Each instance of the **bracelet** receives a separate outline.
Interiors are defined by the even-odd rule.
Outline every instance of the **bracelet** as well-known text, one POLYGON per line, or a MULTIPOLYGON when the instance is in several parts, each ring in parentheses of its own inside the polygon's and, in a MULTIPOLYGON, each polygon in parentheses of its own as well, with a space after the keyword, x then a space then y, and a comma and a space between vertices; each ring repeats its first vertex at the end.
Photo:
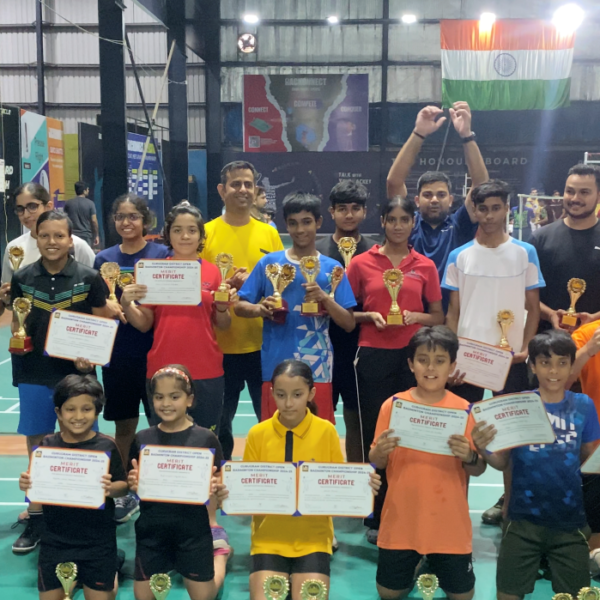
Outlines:
POLYGON ((476 466, 479 460, 479 455, 476 451, 472 450, 472 456, 470 460, 471 461, 465 462, 467 461, 463 461, 463 464, 467 466, 476 466))
POLYGON ((216 311, 220 313, 224 313, 228 311, 230 309, 226 308, 223 310, 221 310, 217 308, 216 311))
POLYGON ((423 140, 427 139, 426 138, 415 130, 413 130, 413 134, 422 139, 423 140))

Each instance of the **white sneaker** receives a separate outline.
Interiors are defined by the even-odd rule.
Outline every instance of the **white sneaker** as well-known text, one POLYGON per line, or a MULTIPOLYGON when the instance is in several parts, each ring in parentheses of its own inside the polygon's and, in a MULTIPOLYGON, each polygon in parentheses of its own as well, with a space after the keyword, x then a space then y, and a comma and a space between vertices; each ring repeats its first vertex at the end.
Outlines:
POLYGON ((335 538, 335 534, 332 541, 332 552, 334 553, 338 551, 339 549, 339 544, 336 537, 335 538))
POLYGON ((600 575, 600 548, 591 551, 589 555, 589 568, 591 577, 595 577, 600 575))

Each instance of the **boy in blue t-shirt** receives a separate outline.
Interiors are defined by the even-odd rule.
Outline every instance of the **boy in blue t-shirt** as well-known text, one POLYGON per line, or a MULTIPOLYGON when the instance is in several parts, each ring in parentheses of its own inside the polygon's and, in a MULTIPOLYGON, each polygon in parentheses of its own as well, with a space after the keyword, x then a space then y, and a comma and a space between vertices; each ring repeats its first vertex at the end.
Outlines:
POLYGON ((491 466, 499 470, 512 469, 512 479, 508 509, 508 519, 500 547, 497 568, 497 600, 521 600, 525 594, 533 592, 541 557, 547 557, 551 573, 554 593, 569 593, 576 598, 580 588, 590 586, 588 563, 588 544, 582 530, 586 524, 583 499, 580 466, 594 451, 600 441, 600 425, 593 401, 586 395, 564 390, 578 349, 570 336, 562 330, 549 330, 535 336, 529 343, 529 362, 539 381, 539 393, 545 405, 547 413, 556 435, 556 442, 549 444, 524 446, 496 453, 485 452, 485 448, 495 438, 496 429, 482 421, 473 428, 473 441, 491 466))
POLYGON ((322 226, 321 201, 313 195, 301 192, 293 192, 283 200, 283 215, 293 244, 291 249, 271 253, 262 258, 239 291, 240 300, 234 308, 238 316, 249 318, 262 317, 264 321, 261 354, 263 389, 261 420, 272 417, 276 409, 271 393, 271 379, 275 367, 284 360, 293 358, 302 360, 311 366, 317 392, 315 398, 319 417, 335 422, 332 395, 332 379, 333 351, 329 335, 330 318, 347 332, 354 330, 355 324, 352 308, 357 304, 345 273, 331 298, 331 273, 335 266, 342 268, 339 262, 319 253, 316 248, 317 230, 322 226), (282 297, 290 310, 283 323, 273 320, 275 298, 273 285, 266 275, 266 266, 273 264, 295 266, 295 277, 282 293, 282 297), (321 266, 315 282, 308 284, 300 269, 300 260, 304 257, 318 257, 321 266), (302 302, 319 302, 324 314, 312 316, 301 316, 302 302))

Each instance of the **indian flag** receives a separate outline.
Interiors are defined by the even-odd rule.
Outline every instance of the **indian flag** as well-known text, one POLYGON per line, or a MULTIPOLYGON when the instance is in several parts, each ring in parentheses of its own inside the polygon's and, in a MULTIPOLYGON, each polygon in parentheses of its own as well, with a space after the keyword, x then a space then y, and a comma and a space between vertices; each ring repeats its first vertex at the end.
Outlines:
POLYGON ((573 59, 574 34, 562 35, 552 23, 534 20, 500 20, 484 30, 476 20, 442 20, 441 27, 442 99, 446 107, 457 101, 467 101, 473 110, 504 110, 551 109, 569 105, 571 68, 573 59))

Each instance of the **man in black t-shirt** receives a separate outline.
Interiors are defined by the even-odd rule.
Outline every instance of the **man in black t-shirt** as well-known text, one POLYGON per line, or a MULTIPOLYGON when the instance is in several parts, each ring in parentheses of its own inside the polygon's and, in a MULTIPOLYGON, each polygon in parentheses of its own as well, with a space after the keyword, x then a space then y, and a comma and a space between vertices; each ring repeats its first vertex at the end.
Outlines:
POLYGON ((69 217, 73 224, 73 233, 88 243, 91 247, 98 246, 100 242, 99 235, 99 230, 95 205, 93 201, 88 198, 89 190, 89 186, 85 183, 80 181, 75 183, 75 188, 76 196, 65 203, 64 211, 69 217))
MULTIPOLYGON (((348 333, 338 326, 331 320, 329 332, 334 352, 332 381, 334 410, 337 404, 340 393, 344 404, 343 414, 346 430, 346 452, 348 462, 362 462, 362 441, 358 411, 358 401, 354 363, 358 346, 359 327, 348 333)), ((344 237, 352 237, 357 243, 355 256, 368 250, 375 245, 374 241, 364 237, 359 232, 360 224, 365 220, 367 211, 366 204, 368 193, 364 185, 357 181, 347 180, 339 183, 331 189, 329 211, 335 223, 336 229, 334 235, 321 238, 315 246, 319 252, 344 264, 344 259, 338 249, 338 241, 344 237)))
POLYGON ((542 273, 547 287, 540 289, 541 318, 540 329, 559 328, 562 317, 570 305, 570 298, 567 286, 570 279, 580 278, 586 281, 586 290, 577 302, 576 307, 579 324, 584 324, 600 319, 600 224, 596 215, 597 205, 600 200, 600 169, 592 165, 579 164, 570 169, 566 183, 563 204, 566 215, 564 219, 548 225, 535 232, 529 243, 536 247, 542 273))

